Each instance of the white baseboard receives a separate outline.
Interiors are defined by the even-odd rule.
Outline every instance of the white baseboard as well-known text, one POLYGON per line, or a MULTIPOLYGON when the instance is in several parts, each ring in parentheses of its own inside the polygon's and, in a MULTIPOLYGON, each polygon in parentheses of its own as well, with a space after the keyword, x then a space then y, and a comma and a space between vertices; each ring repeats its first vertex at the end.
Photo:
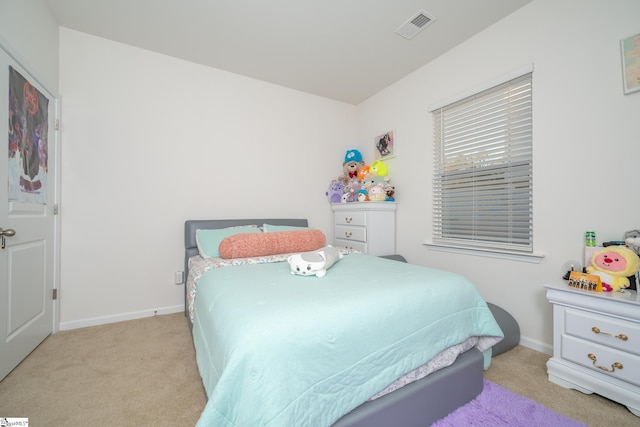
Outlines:
POLYGON ((553 353, 553 346, 542 342, 525 337, 521 336, 519 344, 529 348, 546 354, 551 356, 553 353))
MULTIPOLYGON (((176 305, 178 306, 167 307, 120 314, 79 320, 66 322, 61 322, 59 326, 59 330, 69 330, 118 322, 138 319, 160 315, 179 313, 184 311, 184 305, 176 305)), ((519 344, 532 349, 549 355, 553 354, 553 346, 521 335, 519 344)))
POLYGON ((176 306, 154 309, 150 309, 136 312, 124 313, 114 315, 97 317, 66 322, 60 322, 58 331, 69 330, 118 322, 139 319, 159 315, 163 315, 184 312, 184 305, 178 305, 176 306))

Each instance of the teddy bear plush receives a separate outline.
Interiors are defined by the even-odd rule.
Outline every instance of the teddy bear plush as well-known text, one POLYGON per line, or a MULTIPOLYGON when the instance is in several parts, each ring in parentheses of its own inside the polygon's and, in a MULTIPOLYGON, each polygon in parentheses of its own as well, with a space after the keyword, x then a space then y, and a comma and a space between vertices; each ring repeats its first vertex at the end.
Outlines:
POLYGON ((358 175, 358 171, 364 164, 361 153, 357 150, 353 149, 346 152, 345 157, 343 164, 343 174, 338 177, 338 181, 339 181, 346 185, 351 181, 357 179, 358 175))
POLYGON ((306 276, 311 276, 324 277, 328 269, 343 256, 337 249, 331 246, 326 246, 326 247, 313 251, 290 255, 287 259, 290 266, 290 270, 291 274, 306 276))
POLYGON ((628 277, 634 275, 640 268, 640 257, 633 251, 623 246, 609 246, 593 254, 591 261, 592 265, 586 268, 587 273, 599 276, 601 280, 604 291, 617 291, 629 287, 630 283, 628 277))

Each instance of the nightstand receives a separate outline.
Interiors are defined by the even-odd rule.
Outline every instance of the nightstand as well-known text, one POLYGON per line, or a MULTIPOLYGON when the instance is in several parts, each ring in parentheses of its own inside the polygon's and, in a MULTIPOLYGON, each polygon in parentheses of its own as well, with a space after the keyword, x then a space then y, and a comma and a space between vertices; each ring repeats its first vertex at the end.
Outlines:
POLYGON ((547 298, 553 305, 553 356, 547 363, 549 380, 566 388, 575 389, 587 394, 596 393, 626 406, 634 414, 640 417, 640 297, 636 291, 616 292, 590 292, 572 288, 563 282, 546 285, 547 298))
POLYGON ((395 220, 396 202, 354 202, 350 203, 332 204, 334 224, 334 246, 339 247, 344 247, 358 250, 364 253, 374 255, 388 255, 395 254, 395 220))

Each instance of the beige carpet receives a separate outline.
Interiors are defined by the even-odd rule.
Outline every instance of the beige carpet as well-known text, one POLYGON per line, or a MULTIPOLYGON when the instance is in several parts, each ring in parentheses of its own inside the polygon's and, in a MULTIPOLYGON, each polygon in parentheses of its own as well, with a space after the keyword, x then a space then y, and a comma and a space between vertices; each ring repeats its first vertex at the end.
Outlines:
MULTIPOLYGON (((160 425, 193 426, 207 401, 197 369, 193 347, 187 320, 181 313, 88 328, 60 332, 48 338, 8 376, 0 383, 0 417, 28 417, 31 426, 156 426, 160 425)), ((533 399, 556 411, 594 426, 640 426, 640 420, 622 406, 596 395, 585 395, 576 391, 564 389, 547 381, 545 364, 549 356, 518 345, 515 349, 494 358, 491 368, 486 372, 486 378, 515 392, 533 399)))
POLYGON ((511 350, 493 358, 490 368, 485 372, 485 378, 514 392, 534 400, 559 413, 594 427, 640 427, 640 418, 632 414, 626 407, 595 394, 587 395, 575 390, 568 390, 547 380, 546 363, 549 358, 546 354, 535 351, 523 346, 518 346, 511 350))
POLYGON ((196 366, 193 346, 186 318, 180 313, 69 331, 63 331, 49 337, 26 359, 0 383, 0 417, 28 417, 30 426, 146 426, 193 426, 207 401, 196 366))

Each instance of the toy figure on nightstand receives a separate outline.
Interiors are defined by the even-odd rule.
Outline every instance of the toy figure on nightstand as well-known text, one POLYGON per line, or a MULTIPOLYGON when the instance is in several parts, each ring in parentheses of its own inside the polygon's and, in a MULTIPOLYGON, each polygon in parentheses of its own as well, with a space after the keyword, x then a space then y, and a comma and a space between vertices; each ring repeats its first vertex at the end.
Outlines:
POLYGON ((595 253, 591 260, 592 266, 587 267, 587 273, 599 276, 601 278, 603 291, 617 291, 629 287, 630 283, 628 277, 634 275, 640 268, 640 258, 631 250, 623 246, 609 246, 595 253))

